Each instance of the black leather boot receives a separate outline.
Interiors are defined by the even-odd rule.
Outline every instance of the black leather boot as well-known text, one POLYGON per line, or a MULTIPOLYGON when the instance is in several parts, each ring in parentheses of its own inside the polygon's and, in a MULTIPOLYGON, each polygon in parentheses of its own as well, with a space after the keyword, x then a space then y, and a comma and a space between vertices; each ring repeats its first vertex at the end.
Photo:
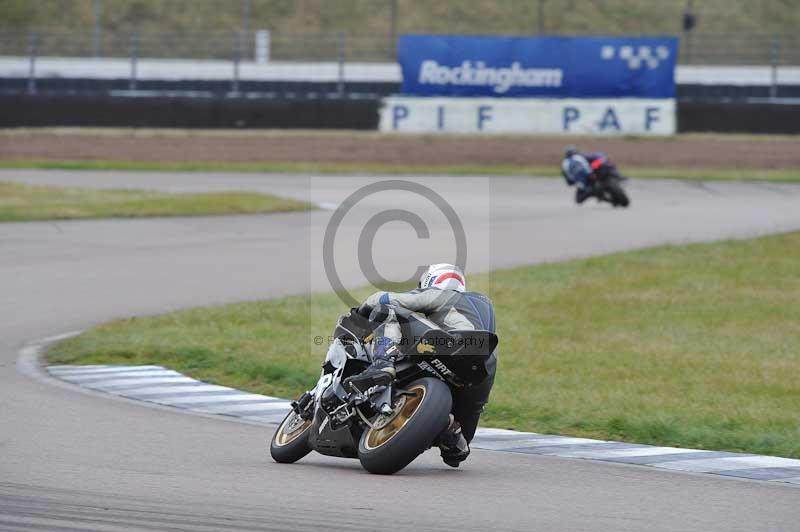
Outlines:
POLYGON ((454 419, 451 414, 451 422, 447 429, 439 436, 438 443, 444 463, 452 467, 457 468, 467 458, 470 453, 469 445, 462 433, 460 423, 454 419))

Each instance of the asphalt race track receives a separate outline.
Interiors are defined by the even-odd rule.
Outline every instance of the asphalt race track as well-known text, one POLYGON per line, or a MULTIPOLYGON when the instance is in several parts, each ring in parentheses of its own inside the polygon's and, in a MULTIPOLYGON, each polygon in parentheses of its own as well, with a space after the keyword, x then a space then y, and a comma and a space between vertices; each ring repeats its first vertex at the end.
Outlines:
MULTIPOLYGON (((198 416, 85 393, 30 377, 17 363, 20 349, 28 342, 124 316, 158 313, 172 309, 331 289, 321 262, 322 235, 333 212, 321 209, 315 212, 252 216, 0 224, 0 530, 298 530, 321 529, 374 530, 380 528, 425 530, 692 531, 792 531, 800 524, 800 490, 795 486, 738 480, 571 459, 476 450, 464 467, 452 471, 431 451, 394 478, 366 475, 357 462, 312 455, 291 466, 271 462, 266 447, 270 434, 263 427, 198 416)), ((696 184, 685 182, 633 182, 629 187, 634 207, 626 211, 592 204, 577 208, 559 180, 511 178, 408 178, 440 193, 459 215, 469 247, 467 268, 478 271, 660 244, 738 238, 800 229, 800 187, 765 184, 696 184)), ((417 214, 430 227, 430 238, 421 240, 406 223, 390 222, 378 231, 374 246, 376 268, 385 277, 399 280, 422 263, 453 252, 451 227, 431 201, 409 192, 385 193, 361 201, 339 227, 335 265, 345 286, 364 285, 354 250, 366 218, 376 211, 407 210, 417 214)), ((198 174, 3 171, 0 179, 82 186, 123 186, 178 191, 243 189, 265 191, 313 201, 331 209, 374 178, 198 174)))

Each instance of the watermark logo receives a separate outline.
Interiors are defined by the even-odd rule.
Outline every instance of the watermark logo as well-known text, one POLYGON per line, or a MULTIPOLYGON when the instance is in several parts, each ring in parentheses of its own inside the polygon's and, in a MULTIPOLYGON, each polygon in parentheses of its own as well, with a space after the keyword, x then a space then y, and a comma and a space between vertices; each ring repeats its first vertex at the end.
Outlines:
MULTIPOLYGON (((344 219, 351 210, 368 197, 381 193, 389 194, 403 192, 414 194, 421 200, 415 204, 427 202, 436 207, 444 216, 450 227, 455 245, 455 257, 452 263, 464 270, 467 259, 467 240, 463 224, 455 210, 442 195, 425 185, 407 180, 393 179, 371 183, 358 189, 347 197, 334 212, 326 228, 323 241, 322 259, 326 276, 331 286, 343 303, 350 307, 357 307, 360 303, 345 287, 337 270, 335 256, 337 234, 344 219)), ((419 213, 399 208, 387 208, 373 215, 361 229, 357 242, 357 258, 359 267, 362 273, 371 283, 390 283, 378 272, 373 255, 373 246, 378 230, 389 222, 403 222, 409 225, 415 230, 417 238, 424 239, 430 238, 429 228, 419 213)), ((416 282, 423 274, 428 265, 418 265, 414 274, 405 282, 416 282)), ((433 262, 440 262, 444 257, 432 257, 433 262)), ((403 249, 398 249, 397 253, 403 253, 403 249)))

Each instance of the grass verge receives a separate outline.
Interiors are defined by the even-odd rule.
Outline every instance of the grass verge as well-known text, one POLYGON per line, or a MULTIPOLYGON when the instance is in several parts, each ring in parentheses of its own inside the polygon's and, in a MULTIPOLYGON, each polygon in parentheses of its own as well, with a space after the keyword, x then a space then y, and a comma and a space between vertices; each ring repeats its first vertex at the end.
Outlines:
POLYGON ((305 210, 313 207, 307 203, 258 193, 238 192, 191 194, 172 194, 138 190, 65 188, 0 182, 0 222, 11 222, 41 220, 128 217, 183 216, 265 213, 305 210))
MULTIPOLYGON (((558 264, 548 264, 472 276, 473 286, 492 294, 498 313, 501 367, 483 425, 654 444, 749 452, 800 458, 800 275, 800 232, 745 241, 656 248, 558 264)), ((87 364, 97 363, 162 364, 204 380, 283 397, 294 397, 315 382, 325 347, 315 345, 313 337, 327 335, 337 314, 345 310, 334 293, 183 311, 154 317, 125 319, 107 324, 53 346, 47 356, 50 363, 87 364)))
MULTIPOLYGON (((5 160, 0 162, 0 169, 19 168, 83 170, 177 171, 289 173, 306 174, 428 175, 535 176, 554 177, 561 175, 558 166, 486 165, 418 165, 330 163, 265 162, 255 163, 233 162, 201 162, 185 161, 163 162, 116 160, 5 160)), ((633 167, 623 169, 625 174, 635 179, 676 179, 706 181, 756 181, 800 183, 800 171, 796 169, 699 168, 655 168, 633 167)))

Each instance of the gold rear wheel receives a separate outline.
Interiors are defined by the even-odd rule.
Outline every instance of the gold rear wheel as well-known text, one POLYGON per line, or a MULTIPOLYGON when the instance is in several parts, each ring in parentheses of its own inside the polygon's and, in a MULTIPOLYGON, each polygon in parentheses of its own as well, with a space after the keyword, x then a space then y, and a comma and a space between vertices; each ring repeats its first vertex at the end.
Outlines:
POLYGON ((415 414, 424 400, 426 391, 424 385, 420 384, 411 387, 408 391, 414 395, 401 395, 396 405, 392 414, 388 416, 379 416, 372 428, 368 429, 364 444, 366 449, 371 450, 380 447, 390 441, 395 435, 399 433, 415 414))
POLYGON ((410 383, 406 388, 408 393, 400 394, 395 401, 393 411, 385 416, 377 415, 370 422, 371 426, 364 431, 359 439, 358 456, 363 467, 372 474, 392 474, 404 468, 431 446, 441 432, 447 427, 452 406, 452 394, 447 384, 440 380, 432 377, 424 377, 410 383))

